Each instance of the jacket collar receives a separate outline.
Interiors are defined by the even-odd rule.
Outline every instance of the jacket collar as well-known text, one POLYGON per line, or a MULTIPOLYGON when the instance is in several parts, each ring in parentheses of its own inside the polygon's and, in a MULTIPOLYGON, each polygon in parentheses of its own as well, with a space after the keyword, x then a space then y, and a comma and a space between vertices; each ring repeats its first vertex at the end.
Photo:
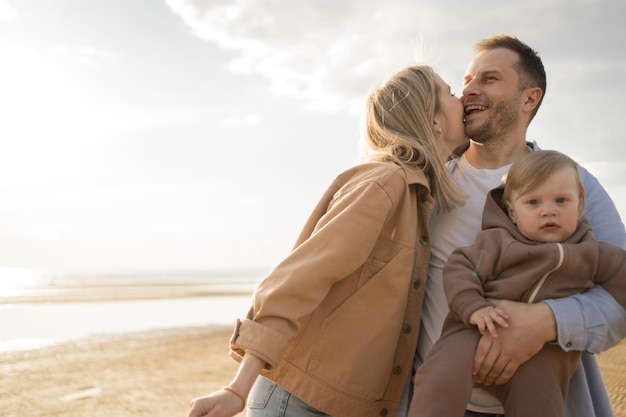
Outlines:
POLYGON ((419 184, 424 186, 430 188, 428 179, 422 170, 409 168, 410 167, 403 167, 403 169, 406 174, 407 180, 410 185, 419 184))

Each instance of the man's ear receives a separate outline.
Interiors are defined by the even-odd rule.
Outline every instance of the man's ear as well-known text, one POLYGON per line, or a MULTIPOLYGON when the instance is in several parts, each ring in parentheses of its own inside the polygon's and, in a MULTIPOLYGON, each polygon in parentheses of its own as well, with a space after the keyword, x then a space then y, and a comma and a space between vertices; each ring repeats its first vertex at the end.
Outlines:
POLYGON ((541 100, 543 94, 541 89, 538 87, 533 88, 529 88, 525 89, 525 99, 524 106, 527 111, 531 112, 537 107, 541 100))

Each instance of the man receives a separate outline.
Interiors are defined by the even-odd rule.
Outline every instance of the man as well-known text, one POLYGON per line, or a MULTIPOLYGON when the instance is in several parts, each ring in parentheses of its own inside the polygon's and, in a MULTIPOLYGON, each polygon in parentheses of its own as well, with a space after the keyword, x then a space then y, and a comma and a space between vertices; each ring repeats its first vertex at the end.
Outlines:
MULTIPOLYGON (((487 192, 500 184, 511 163, 525 153, 537 149, 537 145, 526 142, 527 127, 540 106, 546 89, 545 72, 541 60, 533 50, 514 37, 499 35, 484 40, 477 44, 477 54, 470 64, 464 79, 463 101, 466 115, 466 133, 471 139, 469 146, 450 161, 450 169, 457 183, 469 198, 464 206, 433 217, 430 223, 431 257, 417 357, 418 364, 439 336, 443 321, 447 313, 447 304, 442 287, 441 270, 450 253, 457 247, 471 245, 480 230, 482 212, 487 192)), ((556 342, 565 350, 579 350, 596 353, 614 346, 626 335, 626 311, 599 286, 584 294, 530 305, 501 301, 497 303, 511 316, 509 329, 499 329, 499 337, 494 339, 487 335, 482 338, 477 351, 474 367, 478 381, 487 384, 506 382, 523 363, 541 349, 544 343, 556 342)), ((613 416, 595 357, 586 353, 572 381, 567 401, 567 416, 596 417, 613 416)), ((626 248, 626 233, 613 202, 597 180, 582 168, 580 172, 586 190, 587 216, 597 238, 626 248)), ((482 390, 475 388, 466 416, 496 416, 504 413, 497 401, 482 390)))

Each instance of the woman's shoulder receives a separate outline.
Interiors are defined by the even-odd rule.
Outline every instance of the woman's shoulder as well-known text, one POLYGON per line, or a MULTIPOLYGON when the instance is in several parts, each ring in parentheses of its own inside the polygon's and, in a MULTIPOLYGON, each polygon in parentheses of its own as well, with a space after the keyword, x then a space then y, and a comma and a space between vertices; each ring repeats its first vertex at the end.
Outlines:
POLYGON ((425 176, 422 171, 410 168, 391 162, 364 162, 348 169, 339 175, 338 179, 348 182, 355 182, 359 183, 366 182, 374 182, 378 183, 382 186, 404 185, 411 184, 420 183, 425 185, 428 184, 425 176))

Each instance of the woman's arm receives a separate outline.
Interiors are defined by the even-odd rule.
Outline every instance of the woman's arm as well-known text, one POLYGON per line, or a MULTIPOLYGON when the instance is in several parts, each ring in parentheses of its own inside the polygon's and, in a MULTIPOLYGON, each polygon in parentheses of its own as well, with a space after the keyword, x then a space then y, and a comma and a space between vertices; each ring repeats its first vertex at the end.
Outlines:
POLYGON ((248 395, 253 385, 261 370, 265 366, 265 362, 252 354, 246 354, 242 360, 235 376, 229 385, 219 390, 201 397, 193 399, 191 403, 191 408, 188 417, 230 417, 240 412, 245 408, 248 395))

